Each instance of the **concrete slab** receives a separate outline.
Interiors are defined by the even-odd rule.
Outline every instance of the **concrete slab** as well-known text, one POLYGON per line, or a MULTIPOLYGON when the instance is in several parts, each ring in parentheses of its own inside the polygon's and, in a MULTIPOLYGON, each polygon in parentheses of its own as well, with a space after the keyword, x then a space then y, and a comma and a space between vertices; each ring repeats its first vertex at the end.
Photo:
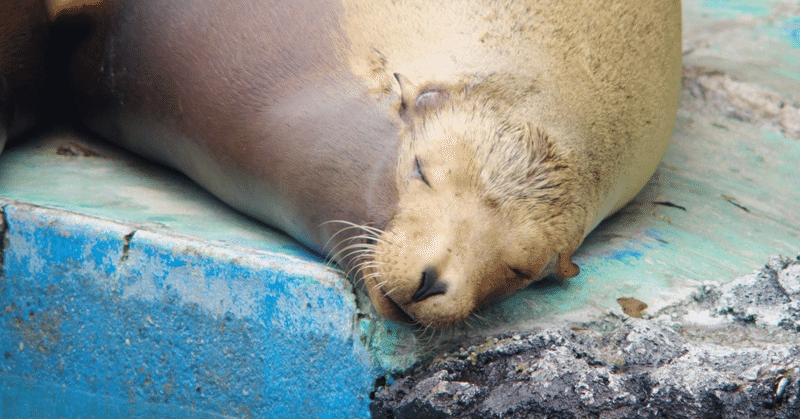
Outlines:
POLYGON ((191 410, 241 417, 362 417, 377 372, 368 354, 353 333, 355 302, 346 284, 331 269, 289 256, 220 246, 185 237, 140 229, 124 223, 2 200, 4 242, 0 340, 4 354, 0 378, 12 394, 30 395, 29 400, 3 396, 3 417, 25 417, 42 395, 24 388, 51 388, 49 394, 81 418, 100 408, 102 417, 116 417, 113 409, 102 411, 104 404, 82 402, 84 394, 111 398, 135 411, 130 417, 149 417, 150 408, 137 409, 138 403, 163 405, 180 417, 193 417, 191 410))
POLYGON ((465 324, 432 336, 376 318, 363 297, 319 258, 286 237, 232 211, 180 175, 64 132, 54 132, 5 152, 0 158, 0 202, 4 216, 3 271, 0 284, 0 392, 6 417, 25 417, 42 397, 59 406, 46 412, 77 411, 98 417, 164 408, 176 417, 189 417, 197 411, 241 417, 366 417, 373 381, 384 374, 401 371, 450 347, 468 346, 498 332, 536 330, 547 325, 602 324, 606 315, 625 316, 616 299, 629 296, 646 303, 645 316, 684 299, 704 281, 725 282, 761 266, 770 254, 796 255, 800 247, 800 189, 791 181, 800 177, 800 13, 794 2, 685 1, 684 93, 673 142, 655 176, 633 203, 602 224, 574 257, 583 273, 569 281, 546 281, 476 315, 465 324))

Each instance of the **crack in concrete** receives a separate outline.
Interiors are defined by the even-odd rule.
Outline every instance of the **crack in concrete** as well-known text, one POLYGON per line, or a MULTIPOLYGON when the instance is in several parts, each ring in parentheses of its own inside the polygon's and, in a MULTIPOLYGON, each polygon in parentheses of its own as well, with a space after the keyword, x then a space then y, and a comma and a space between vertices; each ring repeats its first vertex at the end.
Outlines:
POLYGON ((788 138, 800 140, 800 104, 756 84, 734 80, 723 72, 707 68, 686 66, 683 70, 681 108, 693 112, 727 117, 754 124, 760 127, 777 132, 788 138))
POLYGON ((130 244, 133 237, 138 230, 134 230, 129 233, 123 237, 123 241, 122 254, 119 263, 123 263, 127 261, 129 254, 130 244))
POLYGON ((5 210, 7 206, 2 206, 4 207, 0 207, 0 276, 3 276, 4 270, 4 261, 5 253, 8 248, 9 244, 8 229, 8 224, 5 210))

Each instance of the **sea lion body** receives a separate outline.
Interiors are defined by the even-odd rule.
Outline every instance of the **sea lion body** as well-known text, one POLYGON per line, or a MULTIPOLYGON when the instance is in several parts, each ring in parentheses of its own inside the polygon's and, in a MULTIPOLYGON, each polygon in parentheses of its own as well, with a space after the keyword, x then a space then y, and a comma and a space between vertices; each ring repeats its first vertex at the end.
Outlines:
POLYGON ((316 250, 326 252, 364 282, 377 311, 390 318, 439 328, 460 321, 477 309, 553 272, 566 278, 579 272, 570 257, 593 227, 632 198, 652 175, 669 141, 678 102, 680 75, 680 1, 639 2, 631 0, 587 1, 369 1, 231 2, 118 0, 104 11, 98 27, 73 58, 72 75, 79 111, 86 124, 102 136, 181 171, 237 209, 277 227, 316 250))
POLYGON ((391 169, 396 148, 398 127, 389 120, 387 105, 375 102, 358 85, 358 79, 339 70, 344 64, 337 60, 333 12, 320 2, 219 2, 155 0, 149 1, 114 1, 93 36, 86 41, 73 60, 72 73, 81 117, 91 129, 126 148, 180 170, 233 207, 277 227, 322 253, 332 235, 344 226, 324 222, 341 219, 360 224, 371 222, 383 224, 390 218, 393 196, 391 169))

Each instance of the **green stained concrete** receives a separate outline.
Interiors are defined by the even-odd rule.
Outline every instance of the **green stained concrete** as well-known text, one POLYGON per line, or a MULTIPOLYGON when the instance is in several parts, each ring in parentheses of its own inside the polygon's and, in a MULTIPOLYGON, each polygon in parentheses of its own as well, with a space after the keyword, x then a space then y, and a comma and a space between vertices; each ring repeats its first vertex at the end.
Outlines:
POLYGON ((263 251, 277 251, 308 259, 315 257, 308 251, 278 231, 255 221, 234 211, 179 173, 150 163, 110 145, 94 142, 85 146, 101 156, 82 157, 59 155, 58 148, 70 144, 84 144, 88 137, 82 137, 73 130, 55 130, 4 152, 0 159, 0 196, 50 207, 59 208, 108 219, 134 223, 140 226, 166 230, 215 242, 230 244, 263 251))
POLYGON ((716 17, 735 18, 743 16, 765 16, 769 14, 771 6, 778 2, 759 0, 703 0, 699 2, 706 16, 710 15, 716 17))

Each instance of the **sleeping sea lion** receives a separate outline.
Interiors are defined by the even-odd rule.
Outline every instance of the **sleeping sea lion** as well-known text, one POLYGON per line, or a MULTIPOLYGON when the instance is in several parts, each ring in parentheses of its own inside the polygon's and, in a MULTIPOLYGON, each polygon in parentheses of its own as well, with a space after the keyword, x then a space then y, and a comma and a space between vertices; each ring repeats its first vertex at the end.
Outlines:
POLYGON ((638 1, 632 0, 456 0, 444 2, 363 0, 233 1, 120 0, 91 7, 98 24, 73 57, 70 71, 76 106, 85 124, 104 137, 138 153, 178 169, 236 209, 279 228, 306 245, 331 257, 364 285, 377 311, 388 318, 440 328, 459 322, 480 307, 504 297, 551 273, 565 279, 580 272, 570 258, 592 228, 635 196, 652 175, 668 144, 677 110, 681 70, 681 9, 679 0, 638 1))

